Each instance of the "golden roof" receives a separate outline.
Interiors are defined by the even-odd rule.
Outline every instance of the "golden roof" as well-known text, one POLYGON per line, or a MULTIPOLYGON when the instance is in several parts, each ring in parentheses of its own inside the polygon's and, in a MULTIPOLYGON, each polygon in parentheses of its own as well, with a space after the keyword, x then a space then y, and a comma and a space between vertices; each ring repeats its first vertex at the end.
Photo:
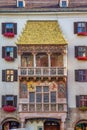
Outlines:
POLYGON ((26 24, 24 29, 16 43, 17 44, 38 44, 36 45, 41 44, 67 44, 66 40, 64 38, 62 33, 60 29, 57 21, 28 21, 26 24))

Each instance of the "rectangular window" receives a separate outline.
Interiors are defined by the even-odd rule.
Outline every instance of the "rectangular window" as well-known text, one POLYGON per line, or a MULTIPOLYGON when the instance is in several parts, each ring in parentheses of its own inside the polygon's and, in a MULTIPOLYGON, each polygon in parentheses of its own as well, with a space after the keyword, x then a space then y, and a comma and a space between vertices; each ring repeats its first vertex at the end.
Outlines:
POLYGON ((74 22, 74 34, 78 34, 79 33, 83 34, 83 32, 87 32, 87 22, 74 22))
POLYGON ((38 126, 38 129, 36 130, 43 130, 42 126, 38 126))
POLYGON ((87 82, 87 70, 75 70, 75 81, 83 82, 87 82))
POLYGON ((29 92, 29 102, 34 103, 35 101, 35 93, 33 92, 29 92))
POLYGON ((17 23, 2 23, 2 34, 8 33, 12 34, 10 33, 17 34, 17 23))
POLYGON ((66 1, 62 1, 62 7, 67 7, 67 2, 66 1))
POLYGON ((55 103, 56 101, 56 92, 51 92, 51 103, 55 103))
POLYGON ((7 69, 9 70, 2 70, 2 81, 13 82, 13 81, 17 81, 17 70, 13 70, 7 69))
POLYGON ((22 8, 23 6, 23 1, 18 1, 18 7, 22 8))
POLYGON ((11 46, 3 46, 2 49, 2 58, 6 58, 4 59, 9 61, 14 60, 14 58, 17 58, 17 47, 11 46))
POLYGON ((80 107, 85 106, 87 107, 87 95, 79 95, 77 96, 76 97, 76 107, 80 107))
POLYGON ((2 95, 2 108, 4 106, 8 106, 8 105, 17 107, 17 96, 15 95, 2 95))

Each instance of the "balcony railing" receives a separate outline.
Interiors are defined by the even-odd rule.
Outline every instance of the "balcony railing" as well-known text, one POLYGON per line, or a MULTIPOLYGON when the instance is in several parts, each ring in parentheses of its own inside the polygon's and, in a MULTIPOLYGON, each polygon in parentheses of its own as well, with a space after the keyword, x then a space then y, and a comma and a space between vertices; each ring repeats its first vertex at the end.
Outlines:
POLYGON ((48 68, 50 67, 20 67, 19 70, 19 76, 32 76, 30 77, 35 76, 62 76, 67 75, 67 72, 66 68, 62 67, 64 68, 52 67, 48 68))

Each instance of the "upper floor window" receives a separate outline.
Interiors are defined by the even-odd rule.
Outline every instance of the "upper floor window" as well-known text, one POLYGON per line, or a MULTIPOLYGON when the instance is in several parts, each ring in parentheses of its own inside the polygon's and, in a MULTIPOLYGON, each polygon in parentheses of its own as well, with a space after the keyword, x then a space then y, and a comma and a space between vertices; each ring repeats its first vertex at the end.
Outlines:
POLYGON ((17 47, 9 46, 6 46, 2 47, 2 58, 6 58, 4 59, 8 61, 13 61, 15 57, 16 59, 17 57, 17 47))
POLYGON ((87 22, 74 22, 74 34, 76 34, 86 36, 87 34, 87 22))
POLYGON ((17 107, 17 96, 15 95, 16 96, 12 95, 3 95, 2 98, 2 107, 5 106, 13 106, 17 107))
POLYGON ((17 23, 2 23, 2 34, 7 37, 14 37, 15 34, 17 34, 17 23))
POLYGON ((9 69, 7 70, 2 70, 2 81, 10 82, 17 81, 17 70, 13 70, 9 69))
POLYGON ((79 95, 77 96, 76 97, 76 107, 80 107, 85 106, 87 107, 87 95, 79 95))
POLYGON ((25 6, 25 1, 23 0, 17 0, 17 7, 21 8, 25 6))
POLYGON ((84 70, 78 69, 80 70, 75 70, 75 81, 83 82, 87 82, 87 70, 83 69, 84 70))
POLYGON ((80 60, 87 60, 87 46, 75 46, 75 57, 80 60))
POLYGON ((68 0, 60 0, 60 7, 68 7, 68 0))

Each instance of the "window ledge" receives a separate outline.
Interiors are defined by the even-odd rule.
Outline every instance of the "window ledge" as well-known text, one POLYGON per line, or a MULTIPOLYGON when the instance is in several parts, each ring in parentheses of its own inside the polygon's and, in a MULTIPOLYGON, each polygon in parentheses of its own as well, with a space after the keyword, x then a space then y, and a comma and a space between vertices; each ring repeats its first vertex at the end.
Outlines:
POLYGON ((14 33, 9 33, 11 32, 7 33, 4 33, 4 36, 7 37, 13 38, 14 37, 14 33))
POLYGON ((87 32, 78 32, 77 35, 80 36, 87 36, 87 32))
POLYGON ((9 106, 5 106, 4 105, 3 110, 7 112, 12 112, 16 111, 16 107, 8 105, 9 106))
POLYGON ((14 58, 10 57, 5 57, 5 60, 8 61, 14 61, 14 58))
POLYGON ((85 106, 81 106, 83 107, 79 107, 79 110, 83 111, 87 111, 87 107, 85 106))

